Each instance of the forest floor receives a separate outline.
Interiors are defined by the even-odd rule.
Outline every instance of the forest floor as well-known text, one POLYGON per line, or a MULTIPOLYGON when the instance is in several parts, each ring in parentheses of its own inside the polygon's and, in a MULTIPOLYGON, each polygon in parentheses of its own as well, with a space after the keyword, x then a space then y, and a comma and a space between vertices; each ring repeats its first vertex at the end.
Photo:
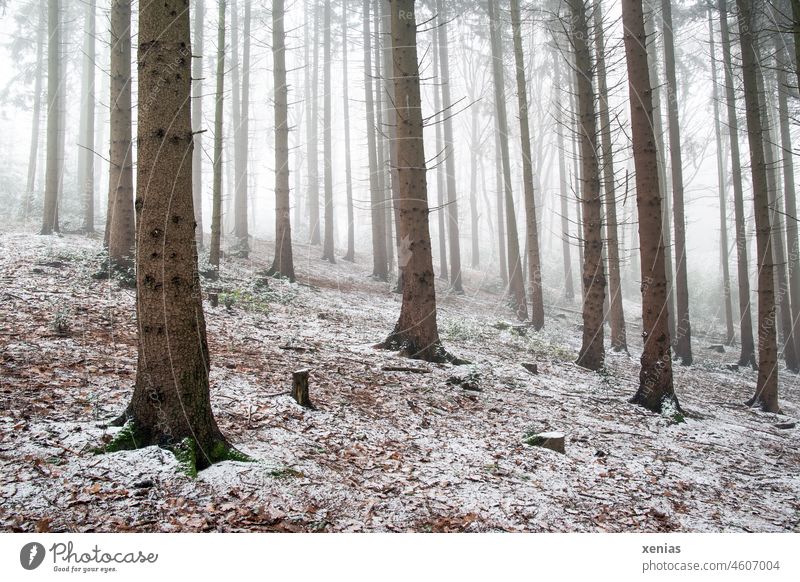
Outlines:
POLYGON ((259 279, 257 273, 267 267, 272 248, 260 242, 250 260, 228 259, 223 269, 219 306, 205 305, 212 362, 212 406, 223 433, 256 462, 221 462, 192 479, 180 472, 173 454, 155 447, 95 456, 91 451, 115 434, 107 423, 124 409, 131 395, 136 365, 134 291, 91 276, 99 270, 101 242, 77 236, 43 237, 18 231, 0 232, 0 530, 9 531, 530 531, 535 532, 800 531, 800 428, 777 428, 800 417, 798 377, 782 373, 780 395, 784 416, 768 414, 742 406, 754 391, 754 372, 728 369, 737 352, 714 353, 704 338, 695 338, 696 365, 675 368, 676 391, 687 416, 684 423, 628 404, 638 382, 638 355, 608 353, 606 374, 591 373, 574 365, 579 345, 579 315, 553 310, 542 333, 505 327, 512 317, 494 283, 468 271, 464 297, 438 293, 441 336, 450 351, 473 362, 470 366, 430 365, 371 348, 393 328, 401 301, 388 285, 371 281, 369 259, 332 266, 320 261, 318 248, 295 247, 299 283, 259 279), (287 395, 293 369, 311 368, 311 396, 317 410, 302 409, 287 395), (566 434, 566 454, 523 444, 526 432, 558 429, 566 434), (447 380, 468 377, 478 385, 471 391, 447 380), (539 374, 530 374, 520 364, 537 363, 539 374), (417 371, 385 371, 385 367, 414 367, 417 371))

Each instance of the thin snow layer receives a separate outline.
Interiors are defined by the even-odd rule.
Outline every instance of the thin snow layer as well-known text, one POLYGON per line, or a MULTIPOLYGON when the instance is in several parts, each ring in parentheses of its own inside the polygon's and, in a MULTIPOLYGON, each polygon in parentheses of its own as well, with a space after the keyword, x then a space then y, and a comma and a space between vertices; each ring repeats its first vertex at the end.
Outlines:
POLYGON ((299 283, 262 278, 272 249, 259 242, 252 261, 230 260, 223 267, 219 307, 205 303, 212 360, 212 404, 222 431, 255 461, 218 463, 192 479, 182 474, 172 454, 156 447, 102 455, 92 453, 116 431, 107 424, 129 401, 135 375, 134 291, 91 277, 100 267, 100 243, 76 236, 46 237, 8 231, 0 235, 0 519, 4 530, 25 531, 792 531, 800 530, 800 459, 798 429, 775 427, 798 418, 798 377, 782 373, 781 403, 785 416, 766 414, 741 405, 754 391, 755 373, 726 367, 737 355, 706 350, 712 339, 695 338, 696 366, 675 368, 675 384, 687 420, 680 424, 627 403, 638 382, 638 358, 609 352, 606 373, 595 374, 573 365, 580 342, 578 306, 552 307, 544 332, 516 329, 493 280, 475 271, 466 272, 466 296, 439 294, 439 329, 448 349, 473 363, 459 367, 410 361, 372 347, 392 329, 401 303, 391 286, 368 279, 369 258, 333 266, 317 261, 318 249, 297 248, 299 283), (310 367, 313 410, 300 408, 288 395, 292 370, 310 367), (566 433, 566 455, 523 443, 524 435, 550 430, 566 433), (520 364, 536 363, 539 374, 531 375, 520 364), (423 371, 385 371, 386 366, 423 371), (471 382, 481 391, 463 389, 471 382))

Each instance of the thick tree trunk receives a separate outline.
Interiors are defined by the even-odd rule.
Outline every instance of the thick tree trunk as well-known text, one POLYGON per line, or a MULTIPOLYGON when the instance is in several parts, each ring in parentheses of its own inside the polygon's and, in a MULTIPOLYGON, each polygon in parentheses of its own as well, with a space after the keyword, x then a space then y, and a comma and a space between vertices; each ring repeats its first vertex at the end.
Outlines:
MULTIPOLYGON (((569 222, 568 181, 566 163, 566 146, 564 137, 563 92, 556 86, 554 90, 554 95, 556 114, 556 125, 558 154, 560 208, 561 219, 562 251, 564 270, 564 291, 566 299, 571 300, 575 298, 573 277, 569 222)), ((561 71, 560 56, 557 51, 553 51, 554 69, 554 76, 558 81, 557 86, 563 82, 563 76, 561 71)))
POLYGON ((622 14, 628 76, 634 161, 636 168, 637 206, 639 215, 640 257, 642 284, 642 320, 644 344, 641 359, 640 384, 632 402, 661 413, 665 406, 678 408, 678 403, 673 387, 671 348, 667 319, 667 283, 664 240, 661 231, 663 226, 661 197, 658 170, 658 157, 653 126, 652 88, 650 82, 642 0, 622 0, 622 14))
POLYGON ((225 60, 225 24, 226 0, 218 0, 218 24, 217 47, 215 108, 214 133, 212 200, 212 215, 210 249, 209 261, 213 270, 211 274, 212 278, 217 279, 219 271, 221 248, 222 208, 223 136, 224 86, 225 60))
POLYGON ((401 259, 405 277, 401 310, 397 325, 381 347, 401 350, 410 357, 433 361, 455 360, 444 349, 439 339, 436 314, 435 278, 433 270, 429 229, 429 219, 419 73, 417 58, 415 4, 414 0, 390 0, 395 90, 395 104, 397 123, 397 144, 398 172, 401 192, 400 205, 402 252, 401 259))
POLYGON ((86 233, 94 233, 94 148, 95 126, 95 70, 96 0, 89 0, 84 8, 86 12, 84 30, 82 85, 82 106, 80 120, 80 138, 78 153, 78 176, 79 190, 82 194, 83 210, 82 230, 86 233))
POLYGON ((325 202, 324 215, 324 239, 322 259, 332 263, 336 262, 334 251, 334 221, 333 190, 332 161, 332 126, 331 83, 331 0, 325 0, 324 11, 324 86, 323 90, 324 96, 323 100, 324 118, 323 140, 324 154, 324 198, 325 202))
POLYGON ((680 357, 683 365, 692 365, 691 333, 686 248, 684 196, 684 188, 682 166, 682 149, 679 119, 677 84, 675 67, 674 34, 672 15, 672 0, 662 0, 663 37, 664 59, 667 81, 668 97, 667 101, 672 181, 674 241, 676 278, 676 304, 675 355, 680 357))
POLYGON ((31 137, 27 170, 27 179, 22 211, 23 220, 26 225, 30 216, 31 206, 35 192, 39 153, 41 112, 42 106, 42 92, 44 65, 44 56, 45 34, 47 30, 47 4, 40 2, 39 9, 37 35, 36 70, 34 84, 33 106, 31 126, 31 137))
POLYGON ((363 33, 365 89, 367 133, 367 143, 369 162, 369 176, 372 228, 373 272, 372 276, 379 281, 388 281, 388 264, 385 234, 385 216, 382 206, 382 193, 379 188, 378 175, 381 170, 378 167, 373 86, 372 50, 372 39, 369 0, 364 0, 363 7, 363 33))
MULTIPOLYGON (((449 281, 449 274, 447 250, 447 237, 445 213, 445 190, 446 178, 445 167, 440 157, 445 151, 442 124, 439 118, 442 114, 441 92, 438 87, 434 87, 434 107, 436 119, 435 123, 436 171, 437 208, 436 212, 438 221, 439 256, 440 264, 439 278, 444 281, 449 281)), ((433 49, 433 74, 436 79, 441 78, 440 51, 433 49)), ((432 27, 433 43, 434 48, 439 45, 439 26, 432 27)))
POLYGON ((596 2, 594 8, 594 17, 596 52, 596 64, 599 98, 599 117, 602 146, 602 161, 604 178, 606 246, 609 275, 608 310, 608 318, 610 325, 612 350, 627 352, 627 338, 622 297, 619 239, 616 203, 616 182, 615 177, 606 69, 605 43, 603 29, 604 24, 600 1, 596 2))
POLYGON ((761 111, 762 104, 758 94, 757 71, 759 67, 755 26, 755 20, 749 0, 736 0, 740 17, 740 40, 742 60, 742 74, 745 96, 748 139, 750 150, 758 258, 758 346, 759 366, 756 392, 749 404, 758 406, 766 412, 779 412, 778 396, 777 344, 775 325, 775 302, 772 236, 764 145, 764 130, 762 126, 761 111))
POLYGON ((60 58, 61 30, 60 16, 61 6, 60 0, 48 0, 48 12, 47 105, 46 166, 43 216, 41 234, 48 235, 59 230, 57 212, 60 174, 59 155, 59 132, 61 108, 60 98, 61 66, 60 58))
POLYGON ((192 165, 193 173, 193 202, 196 226, 195 231, 197 246, 202 249, 204 243, 203 236, 202 202, 203 198, 202 173, 202 140, 204 58, 205 60, 204 46, 205 0, 197 0, 195 9, 192 72, 192 128, 194 136, 194 141, 192 165))
POLYGON ((738 365, 757 367, 753 332, 750 293, 748 251, 744 207, 744 191, 742 181, 742 172, 739 142, 738 122, 731 53, 731 44, 728 20, 727 0, 718 0, 721 26, 721 46, 723 54, 723 68, 724 72, 728 123, 727 123, 731 157, 731 175, 733 184, 737 258, 737 269, 741 350, 738 365))
POLYGON ((111 7, 111 45, 110 126, 109 201, 108 213, 109 217, 106 227, 106 234, 109 257, 113 265, 119 267, 131 267, 136 239, 136 228, 133 199, 133 167, 131 73, 131 0, 113 0, 111 7))
POLYGON ((597 371, 604 367, 604 302, 606 281, 603 260, 602 211, 599 167, 597 154, 598 150, 592 63, 585 0, 570 0, 572 15, 572 42, 575 52, 575 61, 577 73, 577 93, 580 128, 580 156, 582 164, 580 196, 583 213, 583 243, 584 251, 583 276, 584 299, 583 306, 583 339, 577 362, 580 366, 597 371))
POLYGON ((512 306, 520 322, 528 319, 528 313, 524 282, 524 276, 520 254, 513 195, 508 139, 508 125, 505 98, 505 86, 503 66, 503 51, 500 27, 500 22, 493 1, 487 1, 492 50, 492 61, 497 127, 503 173, 504 201, 506 222, 509 289, 512 306))
POLYGON ((531 142, 528 113, 527 82, 525 76, 525 65, 522 45, 521 22, 519 0, 511 0, 511 16, 513 32, 517 87, 520 118, 520 126, 523 169, 523 180, 526 215, 526 242, 531 311, 531 325, 537 330, 544 328, 544 309, 542 288, 539 237, 534 189, 533 168, 531 153, 531 142))
POLYGON ((347 251, 342 260, 351 262, 355 261, 355 224, 353 200, 353 190, 350 137, 350 113, 348 69, 348 9, 347 2, 342 2, 342 46, 343 56, 342 60, 343 98, 343 109, 345 161, 346 197, 348 226, 347 241, 347 251))
POLYGON ((292 249, 290 215, 289 150, 288 91, 286 67, 286 55, 284 14, 284 0, 273 0, 272 13, 272 27, 273 77, 275 94, 274 107, 275 131, 275 161, 276 235, 275 255, 269 275, 278 275, 288 278, 291 282, 295 280, 292 249))

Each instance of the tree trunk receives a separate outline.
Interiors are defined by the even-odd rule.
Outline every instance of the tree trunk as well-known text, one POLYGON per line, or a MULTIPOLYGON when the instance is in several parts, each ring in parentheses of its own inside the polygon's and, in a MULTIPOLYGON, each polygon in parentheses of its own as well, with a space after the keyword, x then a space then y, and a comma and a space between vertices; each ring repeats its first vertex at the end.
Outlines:
POLYGON ((203 92, 204 64, 204 47, 205 0, 197 0, 194 24, 194 52, 192 64, 192 128, 194 136, 194 141, 192 165, 193 171, 193 202, 196 227, 195 231, 198 248, 202 249, 204 243, 202 209, 203 192, 202 181, 202 164, 203 92))
POLYGON ((218 0, 218 22, 215 105, 213 167, 211 236, 209 261, 213 270, 211 277, 215 280, 219 274, 221 247, 222 210, 223 134, 224 77, 225 69, 225 22, 226 0, 218 0))
POLYGON ((308 154, 308 191, 307 196, 309 212, 310 244, 317 245, 321 244, 319 208, 319 176, 318 153, 318 136, 319 114, 318 110, 319 88, 319 49, 320 19, 318 6, 316 2, 312 2, 314 17, 314 35, 311 41, 313 45, 313 62, 311 72, 311 114, 308 121, 311 128, 310 143, 307 144, 308 154))
POLYGON ((772 253, 772 236, 764 145, 764 134, 761 117, 762 104, 758 94, 757 71, 758 67, 757 38, 754 27, 755 20, 749 0, 736 0, 740 17, 740 40, 742 59, 742 74, 745 96, 748 139, 750 150, 758 258, 758 345, 759 367, 757 385, 755 394, 748 404, 755 405, 768 412, 780 412, 778 401, 777 344, 775 325, 775 301, 772 253))
POLYGON ((346 186, 348 231, 347 238, 347 251, 342 260, 354 262, 355 258, 355 233, 351 155, 350 134, 349 90, 348 71, 348 8, 346 0, 342 5, 342 36, 343 66, 342 70, 343 88, 343 108, 346 186))
POLYGON ((528 114, 527 84, 525 76, 525 65, 522 45, 521 22, 519 0, 511 0, 511 16, 513 32, 517 88, 520 117, 520 125, 523 173, 523 180, 526 215, 526 242, 531 311, 531 323, 535 330, 544 328, 544 309, 542 289, 539 238, 533 177, 533 167, 531 155, 531 141, 528 114))
POLYGON ((731 53, 731 43, 728 22, 727 0, 718 0, 721 26, 721 39, 728 120, 727 124, 731 154, 731 175, 733 184, 737 257, 737 269, 740 324, 740 332, 741 350, 738 365, 757 367, 752 324, 746 226, 744 210, 744 198, 740 152, 738 122, 731 53))
POLYGON ((498 125, 497 116, 498 116, 497 109, 495 106, 494 118, 495 126, 495 183, 496 199, 497 219, 498 227, 497 231, 498 241, 498 255, 500 266, 500 274, 503 284, 507 285, 509 281, 508 276, 508 265, 506 247, 505 220, 504 207, 504 186, 503 167, 500 141, 501 137, 497 129, 498 125))
POLYGON ((554 88, 554 94, 556 114, 557 148, 558 146, 559 188, 562 241, 562 251, 564 270, 564 291, 566 299, 573 300, 575 296, 574 290, 569 223, 568 182, 566 164, 566 146, 564 136, 564 125, 562 100, 563 96, 557 85, 562 84, 564 79, 561 70, 559 51, 553 51, 554 69, 554 78, 559 80, 554 88))
POLYGON ((599 97, 599 121, 601 126, 602 158, 604 181, 607 257, 609 276, 609 291, 608 295, 609 309, 608 318, 610 325, 612 349, 619 352, 627 352, 627 338, 622 297, 622 291, 618 226, 616 205, 617 197, 613 155, 606 69, 605 41, 603 30, 604 24, 600 1, 597 1, 594 8, 594 17, 596 48, 596 63, 599 97))
POLYGON ((373 272, 372 276, 379 281, 388 281, 388 265, 385 232, 385 216, 382 206, 382 194, 379 189, 378 178, 379 169, 377 158, 376 130, 373 85, 372 50, 372 39, 369 0, 364 0, 363 7, 363 33, 365 89, 367 133, 367 142, 369 161, 369 177, 372 227, 373 272))
POLYGON ((83 210, 82 230, 88 234, 94 232, 94 148, 95 126, 95 70, 96 0, 89 0, 85 7, 85 30, 84 34, 82 84, 82 106, 80 120, 80 141, 78 151, 78 174, 79 190, 82 194, 83 210))
MULTIPOLYGON (((444 151, 444 142, 442 124, 439 118, 442 114, 441 92, 438 87, 434 87, 435 132, 436 181, 438 230, 440 267, 439 278, 444 281, 449 281, 449 273, 447 251, 447 236, 445 214, 445 186, 446 180, 445 167, 440 158, 444 151)), ((433 57, 433 74, 435 79, 439 79, 441 75, 440 56, 439 50, 432 49, 433 57)), ((439 43, 439 26, 432 27, 433 44, 435 48, 439 43)))
POLYGON ((325 199, 324 222, 324 239, 322 259, 328 261, 332 264, 336 262, 334 251, 334 223, 332 157, 332 120, 331 93, 331 0, 325 0, 324 11, 324 90, 324 129, 323 133, 324 151, 324 195, 325 199))
POLYGON ((239 29, 237 0, 231 2, 231 66, 232 102, 234 133, 234 224, 235 251, 238 256, 245 258, 249 257, 248 206, 248 166, 249 96, 250 8, 251 2, 246 0, 245 5, 242 68, 239 64, 239 29))
POLYGON ((679 119, 678 99, 674 47, 674 32, 672 18, 672 0, 662 0, 663 39, 664 59, 667 81, 668 96, 667 105, 668 111, 673 203, 673 223, 675 234, 674 246, 676 266, 676 304, 675 355, 680 357, 683 365, 692 365, 691 335, 685 231, 684 190, 682 167, 682 149, 679 119))
POLYGON ((376 80, 374 87, 375 91, 376 135, 378 158, 378 183, 382 201, 382 208, 384 215, 384 235, 386 242, 388 270, 391 274, 394 267, 394 246, 391 202, 389 193, 391 186, 391 170, 389 156, 389 142, 386 122, 384 118, 385 112, 390 105, 385 98, 386 94, 384 85, 389 77, 384 73, 383 28, 384 24, 383 11, 384 2, 377 2, 373 15, 375 76, 376 80))
POLYGON ((580 137, 582 170, 581 175, 582 187, 579 194, 583 212, 583 242, 584 252, 583 275, 584 300, 583 305, 583 339, 577 364, 588 369, 596 371, 604 367, 604 302, 606 281, 603 260, 602 211, 600 185, 600 175, 597 154, 598 150, 592 63, 585 0, 570 0, 572 15, 572 44, 574 48, 577 79, 578 112, 581 132, 580 137))
POLYGON ((48 72, 47 87, 47 95, 48 109, 47 113, 46 166, 43 217, 41 234, 48 235, 59 231, 57 212, 60 174, 59 157, 59 132, 61 108, 60 100, 61 66, 60 58, 61 30, 60 16, 61 6, 60 0, 48 0, 48 51, 47 68, 48 72))
POLYGON ((419 71, 417 58, 415 0, 390 0, 395 92, 395 106, 397 123, 397 143, 398 173, 400 185, 400 219, 402 247, 401 262, 405 278, 400 316, 394 330, 380 347, 402 350, 409 357, 433 361, 455 360, 444 349, 439 338, 436 313, 435 279, 432 262, 428 205, 419 71))
POLYGON ((197 265, 192 194, 191 150, 193 146, 190 113, 191 50, 189 10, 187 0, 165 0, 141 4, 139 21, 138 152, 136 209, 139 226, 137 240, 137 312, 139 328, 138 364, 135 389, 127 414, 132 423, 130 448, 156 444, 173 448, 192 470, 206 467, 217 461, 239 457, 222 435, 213 417, 209 392, 209 355, 197 265))
POLYGON ((39 151, 43 77, 44 65, 44 55, 45 33, 47 29, 47 4, 40 2, 39 9, 37 35, 36 70, 35 74, 32 118, 31 127, 31 138, 27 171, 27 180, 22 212, 24 224, 27 224, 30 214, 32 201, 34 197, 38 164, 39 151))
POLYGON ((269 274, 286 277, 291 281, 295 280, 292 249, 290 215, 289 149, 288 93, 286 66, 286 55, 284 13, 284 0, 273 0, 272 15, 272 27, 273 77, 275 93, 274 107, 275 125, 275 161, 276 237, 275 256, 269 274))
POLYGON ((479 142, 479 124, 480 112, 478 108, 474 106, 471 109, 471 151, 472 159, 470 165, 470 215, 471 227, 470 231, 471 237, 471 267, 474 269, 480 269, 480 243, 479 220, 477 186, 477 177, 478 159, 481 154, 480 150, 481 146, 479 142))
POLYGON ((464 293, 462 280, 460 246, 460 237, 455 169, 455 144, 453 128, 453 117, 450 84, 447 12, 443 0, 436 0, 436 9, 438 13, 439 24, 438 33, 438 47, 440 66, 440 75, 439 80, 442 94, 444 142, 444 159, 446 176, 447 202, 446 214, 448 223, 448 240, 450 251, 450 279, 452 291, 459 295, 464 293))
MULTIPOLYGON (((106 232, 108 251, 112 265, 124 268, 131 267, 136 239, 136 228, 133 199, 133 167, 131 73, 131 0, 113 0, 111 8, 111 42, 110 129, 111 135, 109 173, 109 220, 106 227, 106 232)), ((152 106, 145 101, 146 106, 152 106)))
POLYGON ((671 350, 667 316, 667 282, 664 240, 661 232, 663 225, 657 149, 653 126, 653 108, 642 4, 642 0, 622 0, 622 14, 628 76, 634 161, 636 169, 637 205, 639 215, 640 257, 642 284, 642 321, 644 344, 641 359, 640 383, 632 402, 659 413, 667 406, 678 408, 678 402, 673 387, 671 350))
POLYGON ((509 290, 512 306, 519 321, 526 321, 528 314, 522 266, 520 255, 512 187, 508 140, 508 127, 505 97, 505 86, 503 66, 503 50, 499 27, 501 26, 500 21, 496 14, 496 8, 491 0, 487 2, 492 50, 492 62, 497 128, 503 173, 504 201, 506 222, 509 290))

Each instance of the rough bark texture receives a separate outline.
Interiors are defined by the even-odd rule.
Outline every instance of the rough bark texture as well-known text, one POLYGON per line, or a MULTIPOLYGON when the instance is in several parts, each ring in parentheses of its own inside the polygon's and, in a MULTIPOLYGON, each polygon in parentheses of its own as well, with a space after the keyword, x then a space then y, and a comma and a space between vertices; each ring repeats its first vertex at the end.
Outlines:
POLYGON ((348 227, 347 236, 347 251, 342 260, 351 262, 355 261, 355 234, 352 171, 350 135, 350 117, 348 58, 348 7, 347 2, 342 2, 342 50, 343 108, 345 163, 346 197, 348 227))
POLYGON ((682 166, 682 148, 679 119, 679 110, 675 64, 674 39, 672 15, 672 0, 662 0, 664 64, 666 73, 668 94, 667 105, 669 124, 669 132, 672 184, 672 198, 674 237, 676 306, 675 352, 685 366, 692 364, 691 334, 686 247, 684 198, 684 186, 682 166))
POLYGON ((604 26, 601 4, 598 0, 594 7, 595 40, 596 48, 596 66, 599 98, 598 103, 602 153, 602 162, 604 189, 606 244, 607 260, 609 276, 608 301, 609 305, 608 318, 610 324, 611 346, 613 350, 627 352, 627 340, 622 295, 618 225, 616 204, 617 198, 615 173, 607 83, 604 26))
POLYGON ((622 0, 622 11, 629 89, 634 160, 636 169, 637 206, 639 215, 640 259, 642 283, 642 307, 643 345, 639 387, 632 401, 658 413, 668 404, 677 408, 678 404, 674 391, 670 340, 667 319, 667 283, 664 241, 662 234, 662 206, 658 170, 658 157, 653 126, 653 108, 642 4, 642 0, 622 0))
POLYGON ((59 183, 61 171, 59 160, 59 147, 58 143, 61 107, 59 89, 61 73, 60 53, 61 35, 60 16, 61 4, 60 0, 48 0, 48 13, 47 94, 46 161, 43 216, 41 234, 48 235, 59 230, 57 210, 58 204, 59 183))
POLYGON ((416 20, 413 0, 390 0, 395 92, 396 100, 398 176, 400 184, 400 220, 402 247, 401 262, 405 277, 401 310, 397 325, 381 347, 401 350, 410 357, 433 361, 453 360, 443 348, 438 335, 434 271, 432 263, 422 116, 416 40, 416 20))
POLYGON ((386 243, 382 194, 379 188, 378 179, 379 170, 377 158, 376 130, 373 89, 372 54, 372 39, 370 27, 370 4, 368 0, 363 1, 363 34, 364 56, 365 92, 367 132, 367 143, 369 162, 369 177, 372 229, 373 277, 380 281, 388 281, 388 264, 386 243))
POLYGON ((109 203, 108 209, 109 217, 106 227, 106 240, 110 259, 113 265, 120 267, 130 267, 136 239, 136 234, 133 198, 133 179, 131 69, 131 0, 113 0, 111 7, 111 48, 110 123, 109 203))
POLYGON ((291 235, 290 212, 289 137, 288 108, 288 87, 287 83, 284 11, 284 0, 273 0, 272 9, 272 28, 273 78, 275 91, 274 108, 275 132, 275 168, 276 232, 275 255, 269 274, 287 277, 290 281, 295 281, 291 235))
POLYGON ((225 36, 226 0, 218 0, 218 16, 215 105, 214 134, 212 193, 212 210, 211 233, 209 261, 213 269, 212 278, 217 278, 219 270, 221 250, 222 207, 223 137, 224 74, 225 70, 225 36))
POLYGON ((740 325, 740 338, 741 348, 738 365, 757 367, 752 324, 746 226, 745 222, 741 159, 740 155, 738 122, 731 53, 731 42, 729 29, 727 0, 719 0, 718 6, 720 15, 722 47, 728 124, 727 122, 731 159, 731 176, 733 185, 737 257, 737 271, 740 325))
POLYGON ((324 112, 323 129, 324 203, 324 241, 322 258, 332 263, 336 263, 334 251, 334 221, 332 159, 332 128, 331 81, 331 0, 326 0, 324 8, 324 61, 323 65, 324 71, 323 106, 324 112))
POLYGON ((758 406, 767 412, 779 412, 778 392, 777 345, 775 322, 774 272, 767 173, 764 150, 764 134, 761 117, 761 101, 758 94, 757 74, 758 62, 756 24, 749 0, 737 0, 740 19, 739 33, 742 58, 742 74, 745 96, 747 124, 751 163, 758 258, 758 377, 756 391, 749 404, 758 406))
POLYGON ((542 288, 539 237, 531 153, 531 140, 528 116, 527 82, 525 75, 525 65, 523 52, 519 0, 511 0, 511 13, 516 71, 516 76, 520 122, 524 196, 526 215, 526 240, 531 324, 537 331, 544 327, 544 309, 542 288))
POLYGON ((84 8, 86 12, 84 30, 82 85, 82 104, 80 120, 80 137, 78 153, 78 181, 83 203, 82 230, 86 233, 94 233, 94 156, 95 120, 95 72, 96 0, 89 0, 84 8))
POLYGON ((513 195, 508 139, 508 125, 505 98, 505 86, 503 66, 503 50, 500 27, 501 26, 494 2, 487 2, 492 50, 492 62, 497 129, 502 167, 505 214, 505 223, 507 235, 507 247, 509 292, 512 306, 519 321, 525 321, 528 317, 527 303, 524 285, 524 275, 520 254, 513 195))
POLYGON ((203 234, 202 205, 203 194, 202 167, 203 107, 204 45, 205 0, 196 0, 195 9, 192 72, 192 126, 194 141, 192 165, 193 173, 192 181, 193 189, 193 202, 196 226, 195 233, 198 247, 203 248, 203 234))
POLYGON ((580 156, 582 167, 580 196, 583 213, 583 246, 584 250, 583 279, 584 296, 583 309, 583 338, 577 364, 591 370, 600 370, 604 364, 604 302, 606 281, 603 260, 602 213, 596 120, 594 103, 593 72, 585 0, 570 0, 573 27, 571 40, 574 48, 577 73, 577 92, 580 133, 580 156))
POLYGON ((216 461, 231 457, 232 451, 213 418, 209 392, 209 356, 198 272, 192 193, 191 147, 190 93, 191 65, 189 0, 164 0, 144 3, 140 7, 139 23, 138 152, 136 209, 140 227, 137 238, 137 308, 139 339, 136 384, 128 413, 133 425, 133 447, 156 444, 176 448, 195 457, 196 468, 203 468, 216 461))

